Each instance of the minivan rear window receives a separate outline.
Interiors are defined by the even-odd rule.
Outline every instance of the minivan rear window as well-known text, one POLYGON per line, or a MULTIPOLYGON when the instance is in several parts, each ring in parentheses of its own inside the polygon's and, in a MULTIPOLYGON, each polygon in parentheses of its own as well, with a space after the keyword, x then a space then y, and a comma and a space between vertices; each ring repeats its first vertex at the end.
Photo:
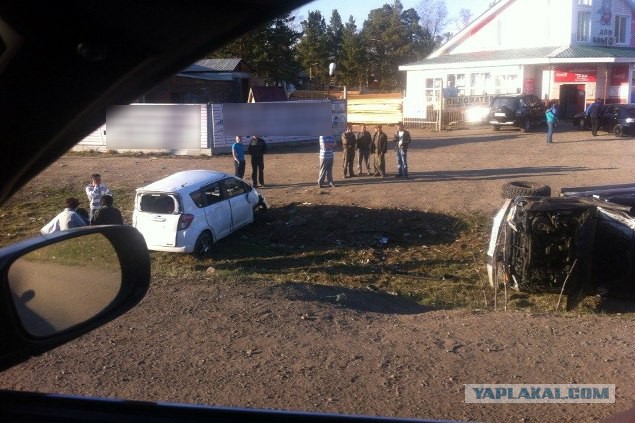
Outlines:
POLYGON ((178 201, 173 194, 143 194, 139 202, 140 210, 143 212, 165 214, 170 214, 178 212, 178 201))

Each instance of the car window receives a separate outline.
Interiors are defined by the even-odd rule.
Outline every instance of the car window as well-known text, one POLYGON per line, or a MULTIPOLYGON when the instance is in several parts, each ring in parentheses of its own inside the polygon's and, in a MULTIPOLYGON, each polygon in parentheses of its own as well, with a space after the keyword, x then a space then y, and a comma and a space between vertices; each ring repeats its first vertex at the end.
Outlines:
POLYGON ((245 184, 241 181, 237 179, 232 177, 233 178, 227 178, 222 181, 223 186, 226 196, 230 198, 237 196, 246 192, 245 188, 245 184))
POLYGON ((216 182, 212 184, 204 187, 199 191, 202 193, 205 200, 206 205, 210 205, 218 202, 222 200, 223 198, 220 182, 216 182))
POLYGON ((531 107, 537 107, 542 105, 542 103, 538 97, 534 96, 529 96, 528 99, 528 101, 531 107))
POLYGON ((178 205, 179 203, 173 194, 159 194, 153 193, 151 194, 142 194, 139 203, 139 208, 142 212, 171 214, 178 210, 178 205))

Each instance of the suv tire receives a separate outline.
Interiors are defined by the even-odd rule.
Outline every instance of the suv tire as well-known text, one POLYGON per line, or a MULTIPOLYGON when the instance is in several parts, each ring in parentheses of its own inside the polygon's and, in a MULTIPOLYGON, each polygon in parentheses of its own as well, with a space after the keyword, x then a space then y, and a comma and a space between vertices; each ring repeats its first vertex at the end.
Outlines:
POLYGON ((620 124, 616 124, 613 129, 614 136, 621 137, 624 135, 624 130, 622 125, 620 124))
POLYGON ((542 196, 549 197, 551 194, 551 189, 549 186, 534 182, 520 181, 512 181, 502 185, 501 192, 502 197, 508 199, 512 199, 518 196, 542 196))

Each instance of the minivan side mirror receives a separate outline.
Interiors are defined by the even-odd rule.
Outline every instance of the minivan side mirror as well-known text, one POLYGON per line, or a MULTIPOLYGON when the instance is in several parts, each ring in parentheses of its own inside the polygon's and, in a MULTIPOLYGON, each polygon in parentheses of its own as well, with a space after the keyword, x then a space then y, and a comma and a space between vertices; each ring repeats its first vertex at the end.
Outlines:
POLYGON ((84 227, 37 237, 0 249, 0 341, 0 371, 27 359, 32 356, 41 354, 82 335, 118 317, 133 307, 144 297, 150 283, 150 258, 144 239, 134 227, 120 225, 84 227))

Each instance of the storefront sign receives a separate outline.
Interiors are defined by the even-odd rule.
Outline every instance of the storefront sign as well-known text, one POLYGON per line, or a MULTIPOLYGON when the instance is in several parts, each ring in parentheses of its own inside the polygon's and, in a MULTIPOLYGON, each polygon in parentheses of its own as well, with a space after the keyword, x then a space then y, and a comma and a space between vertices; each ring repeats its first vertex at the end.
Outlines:
POLYGON ((478 106, 489 106, 491 101, 494 96, 492 95, 483 95, 479 96, 462 96, 447 98, 445 99, 445 103, 446 107, 452 107, 459 108, 457 107, 478 106))
POLYGON ((577 69, 559 68, 554 69, 554 82, 559 83, 574 83, 593 82, 597 82, 597 73, 595 69, 577 69))
POLYGON ((612 46, 615 42, 615 38, 612 29, 600 29, 597 34, 593 36, 592 41, 594 44, 598 44, 608 46, 612 46))

